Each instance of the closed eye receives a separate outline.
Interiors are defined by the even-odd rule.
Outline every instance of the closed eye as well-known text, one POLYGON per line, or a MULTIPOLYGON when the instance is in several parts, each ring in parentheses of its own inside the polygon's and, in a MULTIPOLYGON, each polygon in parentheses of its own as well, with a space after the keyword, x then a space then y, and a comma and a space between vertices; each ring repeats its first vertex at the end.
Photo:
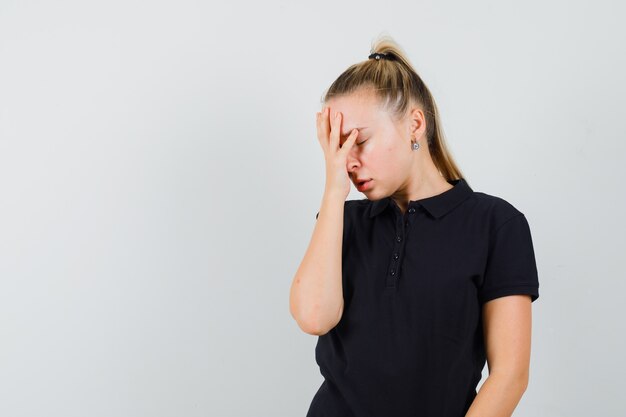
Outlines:
POLYGON ((359 143, 357 143, 357 146, 359 146, 367 141, 367 139, 359 143))

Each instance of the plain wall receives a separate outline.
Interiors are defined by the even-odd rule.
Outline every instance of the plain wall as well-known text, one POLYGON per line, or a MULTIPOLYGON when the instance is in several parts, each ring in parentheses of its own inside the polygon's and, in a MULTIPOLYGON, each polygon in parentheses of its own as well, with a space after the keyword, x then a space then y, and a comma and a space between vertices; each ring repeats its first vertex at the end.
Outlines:
MULTIPOLYGON (((621 171, 626 161, 624 3, 604 1, 539 1, 295 2, 279 1, 218 3, 194 1, 0 1, 0 415, 9 417, 192 416, 304 416, 322 379, 313 354, 317 337, 303 333, 289 314, 289 287, 310 239, 324 187, 324 157, 316 136, 315 117, 324 90, 347 66, 367 58, 372 40, 385 31, 398 41, 436 98, 450 149, 473 189, 506 199, 526 215, 531 228, 540 279, 540 297, 534 304, 530 384, 514 415, 522 417, 626 416, 623 394, 625 367, 625 275, 620 265, 625 253, 626 211, 621 171)), ((348 199, 365 198, 354 189, 348 199)))

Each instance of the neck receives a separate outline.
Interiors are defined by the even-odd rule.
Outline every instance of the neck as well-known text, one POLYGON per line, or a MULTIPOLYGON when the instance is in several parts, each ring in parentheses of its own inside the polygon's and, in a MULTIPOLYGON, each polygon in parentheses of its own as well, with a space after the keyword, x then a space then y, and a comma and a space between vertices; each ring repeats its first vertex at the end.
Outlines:
MULTIPOLYGON (((432 161, 427 149, 425 148, 421 158, 416 155, 409 175, 403 185, 391 196, 403 213, 405 212, 410 201, 414 201, 438 195, 454 187, 440 173, 432 161)), ((418 152, 422 152, 421 148, 418 152)))

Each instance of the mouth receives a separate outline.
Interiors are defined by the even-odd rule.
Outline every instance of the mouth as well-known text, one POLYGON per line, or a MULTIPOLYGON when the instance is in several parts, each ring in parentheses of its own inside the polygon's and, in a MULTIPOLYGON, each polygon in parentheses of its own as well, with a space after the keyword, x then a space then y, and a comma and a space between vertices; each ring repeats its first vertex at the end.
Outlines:
POLYGON ((358 191, 362 191, 366 190, 370 186, 372 179, 368 179, 366 180, 360 180, 356 182, 356 187, 358 191))
POLYGON ((368 181, 372 180, 370 179, 363 179, 359 180, 356 180, 355 183, 357 185, 362 185, 368 181))

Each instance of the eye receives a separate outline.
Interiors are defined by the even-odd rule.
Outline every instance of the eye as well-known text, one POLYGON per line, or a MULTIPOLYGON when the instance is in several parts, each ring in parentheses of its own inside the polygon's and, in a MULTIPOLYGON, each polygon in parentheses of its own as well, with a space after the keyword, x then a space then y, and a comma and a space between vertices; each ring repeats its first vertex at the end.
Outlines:
POLYGON ((359 146, 366 142, 367 140, 367 139, 359 143, 357 143, 357 146, 359 146))

